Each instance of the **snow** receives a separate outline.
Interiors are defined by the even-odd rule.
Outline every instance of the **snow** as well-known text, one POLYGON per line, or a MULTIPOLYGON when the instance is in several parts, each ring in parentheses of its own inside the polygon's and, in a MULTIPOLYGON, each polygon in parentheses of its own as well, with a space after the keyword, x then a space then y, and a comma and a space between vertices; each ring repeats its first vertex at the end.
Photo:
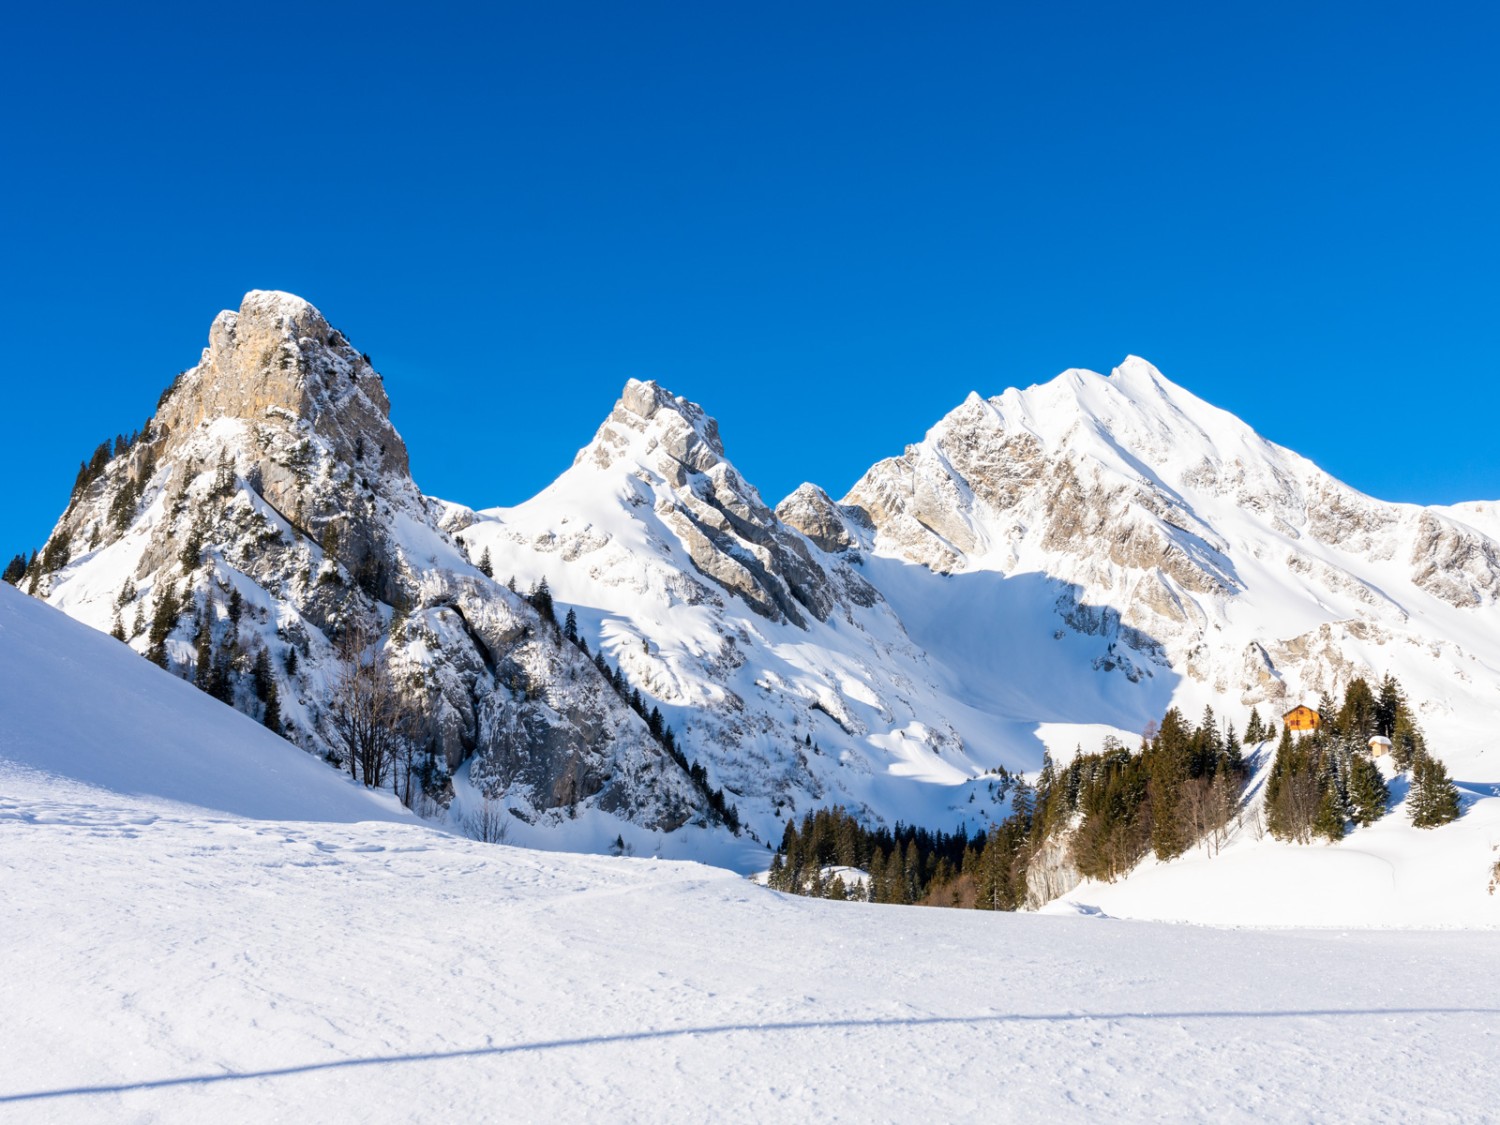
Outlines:
MULTIPOLYGON (((1487 932, 1229 930, 1120 921, 1085 903, 1063 917, 829 903, 779 895, 723 869, 666 860, 557 854, 476 842, 421 823, 62 613, 0 585, 0 1016, 0 1119, 29 1122, 593 1120, 1050 1120, 1083 1118, 1346 1121, 1493 1116, 1500 965, 1487 932)), ((1429 835, 1494 829, 1477 818, 1429 835)))
POLYGON ((1051 1120, 1103 1114, 1115 1119, 1380 1120, 1431 1114, 1478 1121, 1492 1114, 1500 973, 1491 935, 1472 933, 1231 931, 1116 921, 842 904, 783 897, 723 871, 688 863, 560 855, 466 841, 419 824, 255 820, 134 797, 34 774, 7 774, 0 793, 0 866, 8 872, 0 919, 7 970, 0 982, 7 1060, 0 1082, 0 1117, 23 1121, 357 1120, 361 1122, 522 1119, 1051 1120))
POLYGON ((272 817, 283 820, 349 821, 410 818, 388 794, 373 794, 251 720, 145 660, 123 644, 8 586, 0 583, 0 758, 7 786, 37 770, 117 792, 191 804, 247 817, 272 817))
POLYGON ((1143 1119, 1294 1120, 1486 1119, 1493 1113, 1500 971, 1491 935, 1473 933, 1220 931, 1080 917, 1021 916, 833 903, 783 897, 722 871, 686 863, 560 855, 475 843, 411 823, 347 824, 251 820, 30 777, 0 787, 0 865, 7 873, 0 919, 7 970, 0 982, 7 1060, 0 1081, 0 1118, 19 1121, 352 1121, 753 1119, 770 1121, 1143 1119))

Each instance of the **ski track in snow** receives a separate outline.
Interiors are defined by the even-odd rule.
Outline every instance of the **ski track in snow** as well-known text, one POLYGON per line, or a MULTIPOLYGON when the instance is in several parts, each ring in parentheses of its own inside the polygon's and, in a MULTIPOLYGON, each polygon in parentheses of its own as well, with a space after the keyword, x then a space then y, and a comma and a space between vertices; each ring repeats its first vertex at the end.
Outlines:
POLYGON ((689 863, 560 855, 469 842, 417 824, 256 821, 112 794, 27 771, 9 771, 0 808, 4 974, 0 1008, 7 1064, 0 1080, 0 1120, 49 1121, 562 1119, 957 1120, 1083 1117, 1257 1120, 1493 1119, 1500 980, 1492 933, 1473 932, 1220 930, 1117 921, 839 904, 783 897, 720 870, 689 863))

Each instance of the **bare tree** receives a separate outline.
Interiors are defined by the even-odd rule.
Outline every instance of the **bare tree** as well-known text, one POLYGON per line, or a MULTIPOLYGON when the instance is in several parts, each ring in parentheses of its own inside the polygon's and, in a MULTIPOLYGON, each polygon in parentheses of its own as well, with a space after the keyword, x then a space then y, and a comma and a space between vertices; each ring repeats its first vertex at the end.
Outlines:
POLYGON ((403 699, 392 676, 386 651, 380 645, 380 634, 362 621, 344 628, 335 643, 341 664, 327 712, 334 737, 341 743, 352 777, 378 789, 396 764, 405 733, 406 711, 403 699))
POLYGON ((502 844, 506 842, 510 827, 507 815, 500 801, 487 795, 482 798, 479 807, 470 810, 464 821, 464 830, 469 837, 482 842, 502 844))

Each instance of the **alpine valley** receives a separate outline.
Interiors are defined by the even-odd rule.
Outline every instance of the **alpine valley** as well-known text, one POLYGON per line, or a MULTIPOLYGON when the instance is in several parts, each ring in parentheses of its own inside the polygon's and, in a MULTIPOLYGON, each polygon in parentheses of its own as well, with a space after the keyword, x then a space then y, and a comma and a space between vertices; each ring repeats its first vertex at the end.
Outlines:
POLYGON ((302 298, 258 290, 215 320, 198 364, 173 380, 140 433, 105 442, 81 468, 69 507, 18 581, 22 589, 200 685, 337 769, 351 768, 334 701, 347 686, 350 635, 382 654, 405 707, 400 750, 381 782, 421 816, 550 850, 689 857, 747 872, 764 870, 789 818, 840 805, 866 826, 982 831, 1008 814, 1017 778, 1117 740, 1130 748, 1173 707, 1194 719, 1207 708, 1240 730, 1252 708, 1269 720, 1365 680, 1399 677, 1430 745, 1458 782, 1465 814, 1455 825, 1420 833, 1396 816, 1330 847, 1297 848, 1262 837, 1257 809, 1274 745, 1246 746, 1252 781, 1227 849, 1143 866, 1114 885, 1045 878, 1033 904, 1161 918, 1259 923, 1494 924, 1485 884, 1500 837, 1500 758, 1491 743, 1500 693, 1500 503, 1419 507, 1368 498, 1132 357, 1106 376, 1079 370, 989 399, 972 394, 905 450, 873 466, 841 499, 807 483, 772 507, 736 469, 710 414, 653 382, 629 382, 589 443, 547 489, 518 507, 473 510, 420 492, 371 360, 302 298), (1289 907, 1282 892, 1288 869, 1305 881, 1289 907))

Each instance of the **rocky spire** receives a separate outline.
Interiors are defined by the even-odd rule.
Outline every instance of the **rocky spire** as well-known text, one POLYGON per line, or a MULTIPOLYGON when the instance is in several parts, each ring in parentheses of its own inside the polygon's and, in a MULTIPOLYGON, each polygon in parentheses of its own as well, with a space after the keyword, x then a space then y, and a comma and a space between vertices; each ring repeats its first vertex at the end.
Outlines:
POLYGON ((238 311, 223 310, 214 320, 199 365, 179 378, 164 398, 156 420, 172 435, 184 435, 206 420, 224 416, 252 422, 307 422, 332 444, 335 453, 349 462, 375 456, 382 471, 408 474, 407 448, 389 420, 390 405, 378 372, 310 303, 289 293, 255 290, 246 294, 238 311))

